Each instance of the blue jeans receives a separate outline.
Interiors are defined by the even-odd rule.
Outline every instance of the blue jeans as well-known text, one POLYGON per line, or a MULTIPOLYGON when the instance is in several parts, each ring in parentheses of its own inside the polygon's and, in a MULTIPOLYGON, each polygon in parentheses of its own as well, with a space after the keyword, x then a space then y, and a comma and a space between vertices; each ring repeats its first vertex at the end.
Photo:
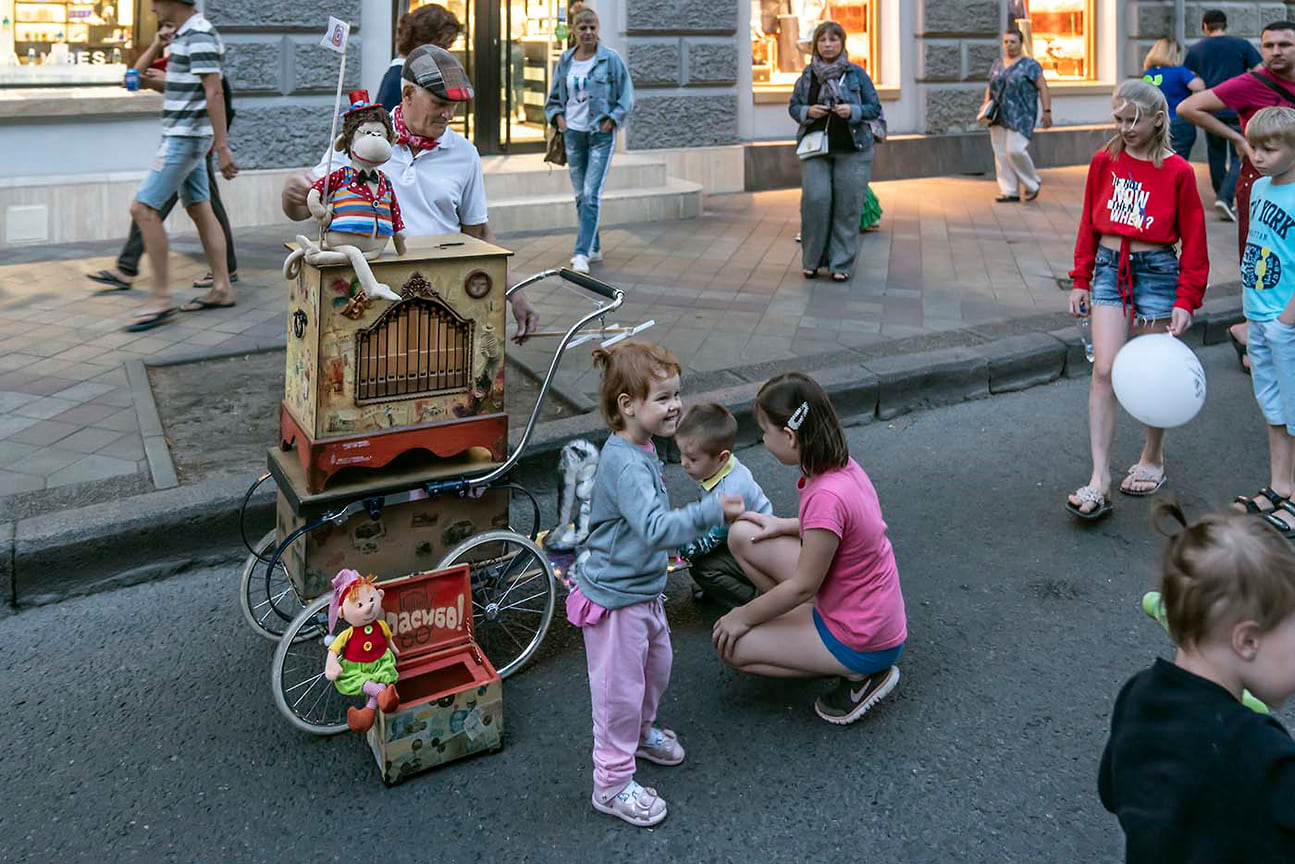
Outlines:
POLYGON ((211 136, 165 136, 147 175, 136 196, 137 201, 159 212, 171 197, 178 193, 180 202, 187 207, 210 200, 207 158, 212 142, 211 136))
POLYGON ((1171 149, 1178 155, 1184 159, 1190 161, 1190 154, 1196 140, 1197 127, 1182 118, 1175 117, 1170 124, 1171 149))
POLYGON ((601 192, 609 169, 615 142, 615 131, 608 133, 596 131, 583 132, 568 129, 564 136, 569 172, 574 192, 579 221, 579 230, 573 254, 587 257, 601 247, 598 230, 601 192))
MULTIPOLYGON (((1179 264, 1176 254, 1171 248, 1130 253, 1130 262, 1133 281, 1132 298, 1136 316, 1139 321, 1150 321, 1170 318, 1177 295, 1179 264)), ((1091 305, 1103 305, 1123 308, 1124 302, 1117 285, 1120 252, 1099 245, 1091 287, 1091 305)))
MULTIPOLYGON (((1242 159, 1236 154, 1232 141, 1206 132, 1208 162, 1210 170, 1211 184, 1217 199, 1230 205, 1233 203, 1242 159)), ((1235 119, 1221 121, 1232 129, 1240 131, 1239 122, 1235 119)))

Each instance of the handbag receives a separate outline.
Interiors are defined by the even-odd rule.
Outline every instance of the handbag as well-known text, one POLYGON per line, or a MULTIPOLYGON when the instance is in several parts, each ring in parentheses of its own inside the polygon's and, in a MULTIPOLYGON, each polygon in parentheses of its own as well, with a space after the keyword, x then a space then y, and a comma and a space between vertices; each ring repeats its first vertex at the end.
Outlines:
POLYGON ((874 143, 884 143, 887 138, 888 130, 887 123, 883 115, 868 121, 871 131, 874 143))
POLYGON ((802 161, 829 154, 829 140, 825 130, 814 130, 806 133, 801 139, 796 148, 796 155, 802 161))
POLYGON ((977 116, 977 121, 980 125, 988 127, 994 124, 999 118, 1001 107, 998 101, 991 96, 981 107, 977 116))
POLYGON ((567 156, 565 146, 565 137, 555 124, 551 129, 546 151, 543 161, 553 165, 563 166, 567 165, 567 156))

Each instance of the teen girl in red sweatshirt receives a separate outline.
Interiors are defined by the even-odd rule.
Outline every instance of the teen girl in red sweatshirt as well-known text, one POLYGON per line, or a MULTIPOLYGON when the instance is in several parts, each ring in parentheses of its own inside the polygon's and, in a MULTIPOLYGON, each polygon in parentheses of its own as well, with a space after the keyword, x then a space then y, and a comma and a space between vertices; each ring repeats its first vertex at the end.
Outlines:
MULTIPOLYGON (((1111 512, 1109 453, 1114 433, 1116 409, 1111 373, 1114 357, 1129 337, 1160 329, 1179 335, 1191 326, 1193 312, 1200 307, 1209 273, 1205 224, 1193 169, 1188 162, 1171 152, 1167 100, 1156 86, 1139 79, 1121 83, 1112 97, 1117 134, 1091 160, 1086 186, 1083 213, 1077 238, 1069 306, 1073 316, 1090 316, 1094 355, 1089 404, 1092 473, 1088 483, 1069 496, 1066 509, 1079 518, 1098 519, 1111 512)), ((1148 427, 1142 454, 1118 486, 1123 493, 1140 497, 1155 493, 1164 482, 1163 429, 1148 427)))

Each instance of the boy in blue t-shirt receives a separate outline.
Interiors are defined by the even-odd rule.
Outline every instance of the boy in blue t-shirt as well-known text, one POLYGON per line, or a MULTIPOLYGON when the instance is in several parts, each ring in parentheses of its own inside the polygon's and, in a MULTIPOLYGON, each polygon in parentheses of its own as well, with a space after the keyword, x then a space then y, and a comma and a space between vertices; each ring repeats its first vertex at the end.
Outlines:
POLYGON ((1295 230, 1295 124, 1295 107, 1269 107, 1256 112, 1247 125, 1246 134, 1256 169, 1263 175, 1253 186, 1250 207, 1250 224, 1242 261, 1243 307, 1248 329, 1248 350, 1255 397, 1267 423, 1270 458, 1270 482, 1253 497, 1238 496, 1235 503, 1247 512, 1260 515, 1288 538, 1295 538, 1295 506, 1290 499, 1295 492, 1295 230))

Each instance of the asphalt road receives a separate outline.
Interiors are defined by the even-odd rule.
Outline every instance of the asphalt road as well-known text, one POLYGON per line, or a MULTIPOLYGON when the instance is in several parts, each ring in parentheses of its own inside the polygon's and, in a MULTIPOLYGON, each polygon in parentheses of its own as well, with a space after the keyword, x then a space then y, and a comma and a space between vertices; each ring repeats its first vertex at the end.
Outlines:
MULTIPOLYGON (((505 684, 506 749, 429 772, 391 790, 382 786, 367 748, 353 736, 317 740, 294 731, 276 712, 268 686, 271 647, 246 629, 236 605, 237 571, 203 571, 0 619, 10 720, 0 761, 0 861, 594 861, 1097 862, 1121 857, 1119 827, 1096 800, 1095 776, 1113 699, 1122 681, 1169 645, 1138 609, 1138 598, 1153 580, 1159 539, 1148 529, 1148 501, 1117 496, 1115 515, 1094 527, 1077 525, 1061 510, 1065 492, 1086 480, 1085 379, 850 429, 850 448, 877 484, 899 560, 911 631, 897 691, 858 724, 838 729, 815 718, 809 705, 824 682, 782 682, 743 677, 723 669, 708 644, 713 610, 697 608, 677 579, 669 606, 677 660, 660 719, 680 732, 689 759, 676 769, 645 766, 639 777, 669 800, 671 816, 653 832, 632 828, 591 810, 589 705, 582 650, 572 628, 558 621, 542 658, 505 684)), ((1194 514, 1263 484, 1267 453, 1256 407, 1228 346, 1203 351, 1211 392, 1202 416, 1168 440, 1168 487, 1194 514)), ((741 453, 782 514, 794 513, 794 474, 757 449, 741 453)), ((1139 444, 1126 417, 1117 442, 1118 467, 1134 461, 1139 444)), ((686 478, 672 465, 671 486, 682 497, 691 494, 686 478)))

